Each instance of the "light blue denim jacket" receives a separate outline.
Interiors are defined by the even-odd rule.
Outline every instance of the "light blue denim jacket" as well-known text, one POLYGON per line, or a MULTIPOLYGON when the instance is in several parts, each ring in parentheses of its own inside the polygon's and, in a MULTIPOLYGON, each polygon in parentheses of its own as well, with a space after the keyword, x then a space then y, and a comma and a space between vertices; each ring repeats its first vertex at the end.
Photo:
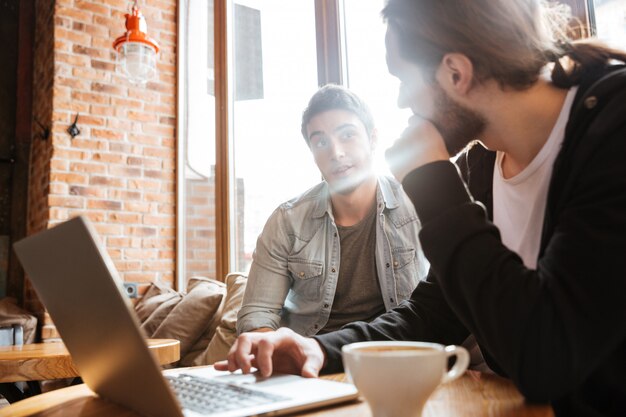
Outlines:
MULTIPOLYGON (((300 196, 281 205, 271 215, 258 239, 237 324, 238 333, 264 327, 273 328, 288 327, 300 334, 307 336, 315 334, 327 324, 334 299, 340 264, 340 246, 327 183, 322 182, 300 196)), ((420 226, 414 207, 396 180, 386 177, 379 177, 377 191, 376 252, 376 265, 385 306, 388 311, 410 296, 420 279, 425 278, 428 265, 419 245, 418 234, 420 226)))

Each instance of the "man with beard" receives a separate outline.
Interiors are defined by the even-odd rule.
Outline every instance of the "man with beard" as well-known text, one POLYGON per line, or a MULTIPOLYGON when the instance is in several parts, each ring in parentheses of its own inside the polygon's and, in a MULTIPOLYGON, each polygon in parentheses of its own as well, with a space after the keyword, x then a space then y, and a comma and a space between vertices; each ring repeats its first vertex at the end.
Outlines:
POLYGON ((419 237, 431 266, 427 280, 420 282, 409 301, 370 323, 353 323, 335 332, 306 339, 283 329, 266 335, 241 335, 230 353, 228 361, 217 368, 248 371, 255 365, 264 375, 276 370, 312 376, 341 370, 341 345, 362 340, 411 340, 474 345, 475 366, 509 376, 529 401, 551 402, 557 416, 626 416, 626 307, 626 64, 626 53, 588 41, 570 42, 555 35, 566 31, 555 23, 566 20, 554 5, 534 0, 389 0, 382 13, 388 25, 386 42, 388 70, 402 81, 399 105, 410 107, 414 113, 404 134, 386 154, 390 165, 414 204, 423 227, 419 237), (458 159, 458 167, 448 161, 450 156, 472 144, 458 159))
POLYGON ((309 336, 335 330, 352 321, 369 321, 409 298, 420 278, 425 277, 427 268, 418 240, 419 224, 414 208, 398 182, 393 179, 375 174, 373 156, 376 143, 376 132, 371 114, 365 103, 351 91, 336 85, 326 85, 313 95, 302 116, 302 134, 324 179, 320 184, 278 207, 268 220, 257 242, 241 309, 238 314, 237 332, 275 330, 283 325, 302 335, 309 336))

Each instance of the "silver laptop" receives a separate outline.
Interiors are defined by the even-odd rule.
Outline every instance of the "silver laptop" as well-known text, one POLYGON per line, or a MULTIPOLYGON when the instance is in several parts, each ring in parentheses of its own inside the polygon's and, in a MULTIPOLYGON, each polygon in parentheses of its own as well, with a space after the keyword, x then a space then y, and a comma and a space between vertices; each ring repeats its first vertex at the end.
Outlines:
POLYGON ((166 377, 148 348, 137 318, 112 261, 100 244, 96 232, 86 218, 78 217, 40 233, 17 242, 14 246, 16 252, 42 301, 52 318, 85 383, 101 397, 131 409, 146 417, 207 416, 230 417, 286 413, 356 399, 357 392, 353 385, 325 380, 278 374, 265 379, 256 374, 247 375, 216 371, 213 367, 186 368, 166 371, 166 377))

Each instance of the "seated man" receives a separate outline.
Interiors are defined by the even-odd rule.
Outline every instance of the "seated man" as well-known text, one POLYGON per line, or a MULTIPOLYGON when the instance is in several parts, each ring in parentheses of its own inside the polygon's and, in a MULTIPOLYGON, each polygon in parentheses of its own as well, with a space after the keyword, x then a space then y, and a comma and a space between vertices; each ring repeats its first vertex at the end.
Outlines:
POLYGON ((418 340, 460 345, 471 333, 490 369, 510 378, 530 401, 550 401, 557 416, 626 416, 626 255, 626 53, 591 42, 556 41, 546 29, 554 26, 553 5, 537 0, 494 1, 490 0, 389 0, 383 11, 388 26, 386 43, 388 70, 402 81, 400 104, 410 107, 415 115, 403 135, 386 154, 394 172, 416 207, 422 226, 419 237, 432 268, 426 281, 421 281, 408 302, 368 323, 352 323, 335 332, 308 339, 282 328, 269 334, 241 334, 229 355, 229 361, 216 367, 249 371, 253 365, 266 375, 274 369, 312 376, 341 370, 341 345, 362 340, 418 340), (479 141, 458 160, 461 171, 447 159, 474 140, 479 141))
POLYGON ((324 180, 303 194, 279 206, 269 218, 257 243, 237 324, 238 332, 274 330, 281 326, 289 327, 298 333, 307 336, 338 329, 345 324, 358 320, 369 321, 408 298, 421 277, 425 276, 426 266, 418 241, 419 223, 413 206, 395 179, 375 175, 373 163, 376 135, 373 119, 365 103, 349 90, 335 85, 327 85, 314 94, 303 114, 302 133, 324 180))

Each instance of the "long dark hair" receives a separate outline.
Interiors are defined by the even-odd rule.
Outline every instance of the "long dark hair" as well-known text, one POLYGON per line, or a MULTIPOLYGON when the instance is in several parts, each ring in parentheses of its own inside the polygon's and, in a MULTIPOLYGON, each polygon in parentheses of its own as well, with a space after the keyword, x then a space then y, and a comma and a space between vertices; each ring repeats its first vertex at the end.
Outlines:
POLYGON ((382 12, 385 22, 399 34, 401 52, 405 58, 434 72, 445 54, 453 52, 463 53, 472 61, 478 82, 494 79, 504 88, 508 87, 520 90, 528 88, 536 82, 543 68, 553 62, 552 79, 555 84, 565 88, 578 84, 585 73, 605 66, 615 60, 626 62, 626 52, 610 48, 595 41, 570 41, 569 36, 572 21, 570 11, 567 6, 541 0, 389 0, 382 12))

